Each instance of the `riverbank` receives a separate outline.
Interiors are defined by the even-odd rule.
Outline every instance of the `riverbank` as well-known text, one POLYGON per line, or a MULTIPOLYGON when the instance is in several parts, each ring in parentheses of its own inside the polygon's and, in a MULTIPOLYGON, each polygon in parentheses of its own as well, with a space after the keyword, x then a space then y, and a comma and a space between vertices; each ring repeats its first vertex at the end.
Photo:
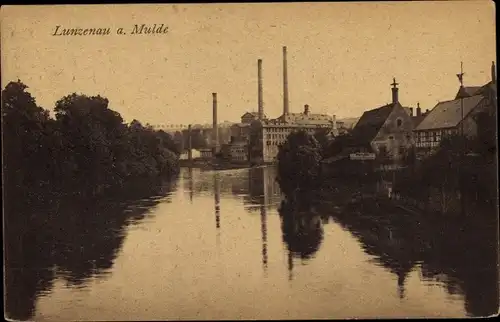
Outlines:
MULTIPOLYGON (((441 213, 438 208, 432 208, 421 202, 412 201, 392 192, 392 182, 383 181, 367 182, 362 183, 336 180, 325 180, 314 191, 300 192, 296 194, 295 201, 292 201, 293 197, 289 197, 290 206, 299 209, 321 209, 321 211, 329 213, 338 218, 374 224, 380 226, 403 225, 408 227, 410 232, 416 230, 437 225, 441 227, 449 226, 464 227, 480 227, 496 225, 498 221, 498 217, 494 207, 478 204, 467 204, 463 211, 441 213)), ((441 197, 437 194, 436 198, 441 197)))
POLYGON ((231 162, 218 160, 204 159, 194 159, 190 161, 188 160, 179 160, 179 164, 181 167, 192 168, 197 168, 209 170, 225 170, 242 169, 265 166, 269 164, 260 164, 248 162, 231 162))

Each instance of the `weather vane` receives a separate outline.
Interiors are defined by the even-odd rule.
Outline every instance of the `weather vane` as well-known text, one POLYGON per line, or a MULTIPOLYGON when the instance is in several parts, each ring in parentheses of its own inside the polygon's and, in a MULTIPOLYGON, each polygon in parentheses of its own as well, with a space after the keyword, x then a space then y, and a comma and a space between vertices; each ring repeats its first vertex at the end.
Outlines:
POLYGON ((462 87, 463 85, 463 77, 465 73, 463 71, 463 62, 461 62, 461 71, 458 75, 457 73, 457 76, 461 85, 462 87))

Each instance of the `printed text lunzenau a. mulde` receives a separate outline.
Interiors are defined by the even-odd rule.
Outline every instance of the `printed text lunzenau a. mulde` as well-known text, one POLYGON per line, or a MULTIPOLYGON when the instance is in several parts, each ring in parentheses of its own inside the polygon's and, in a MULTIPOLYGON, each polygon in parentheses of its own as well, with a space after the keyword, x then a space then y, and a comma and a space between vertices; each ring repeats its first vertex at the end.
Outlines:
MULTIPOLYGON (((113 34, 112 32, 112 28, 65 28, 59 25, 55 26, 52 36, 105 36, 113 34)), ((126 28, 116 28, 115 34, 120 35, 143 35, 166 34, 169 32, 169 28, 164 24, 134 24, 127 32, 126 28)))

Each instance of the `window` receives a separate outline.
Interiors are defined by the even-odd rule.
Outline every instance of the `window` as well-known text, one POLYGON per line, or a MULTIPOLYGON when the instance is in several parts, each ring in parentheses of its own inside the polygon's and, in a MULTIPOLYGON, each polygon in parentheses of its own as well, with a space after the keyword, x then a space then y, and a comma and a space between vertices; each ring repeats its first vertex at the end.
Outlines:
POLYGON ((398 118, 397 121, 397 126, 398 128, 402 126, 402 119, 398 118))
POLYGON ((391 134, 389 137, 390 140, 393 140, 394 138, 393 134, 392 136, 391 134))

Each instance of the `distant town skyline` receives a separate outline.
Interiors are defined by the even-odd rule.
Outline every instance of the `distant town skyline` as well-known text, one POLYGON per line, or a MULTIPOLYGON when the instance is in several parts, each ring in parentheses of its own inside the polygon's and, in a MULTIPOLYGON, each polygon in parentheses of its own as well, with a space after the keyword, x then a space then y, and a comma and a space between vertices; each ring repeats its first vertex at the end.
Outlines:
POLYGON ((217 91, 219 103, 219 121, 237 122, 245 111, 257 111, 257 59, 263 59, 264 113, 271 118, 279 116, 283 111, 282 64, 281 46, 287 46, 290 112, 302 112, 304 104, 310 104, 312 113, 326 113, 340 118, 361 117, 363 112, 391 102, 391 84, 394 76, 399 84, 399 98, 402 105, 415 107, 419 101, 423 110, 433 108, 439 101, 452 100, 459 86, 456 74, 460 72, 460 61, 464 64, 464 82, 466 86, 482 85, 489 81, 491 62, 496 60, 494 3, 490 1, 458 1, 426 2, 241 4, 34 6, 2 7, 2 86, 19 79, 27 85, 40 106, 52 111, 57 100, 73 92, 108 97, 110 108, 119 112, 127 122, 135 118, 144 123, 159 124, 202 124, 210 122, 212 115, 211 94, 217 91), (53 36, 55 28, 110 28, 113 33, 119 26, 127 30, 144 23, 149 26, 166 24, 168 33, 152 35, 53 36))

